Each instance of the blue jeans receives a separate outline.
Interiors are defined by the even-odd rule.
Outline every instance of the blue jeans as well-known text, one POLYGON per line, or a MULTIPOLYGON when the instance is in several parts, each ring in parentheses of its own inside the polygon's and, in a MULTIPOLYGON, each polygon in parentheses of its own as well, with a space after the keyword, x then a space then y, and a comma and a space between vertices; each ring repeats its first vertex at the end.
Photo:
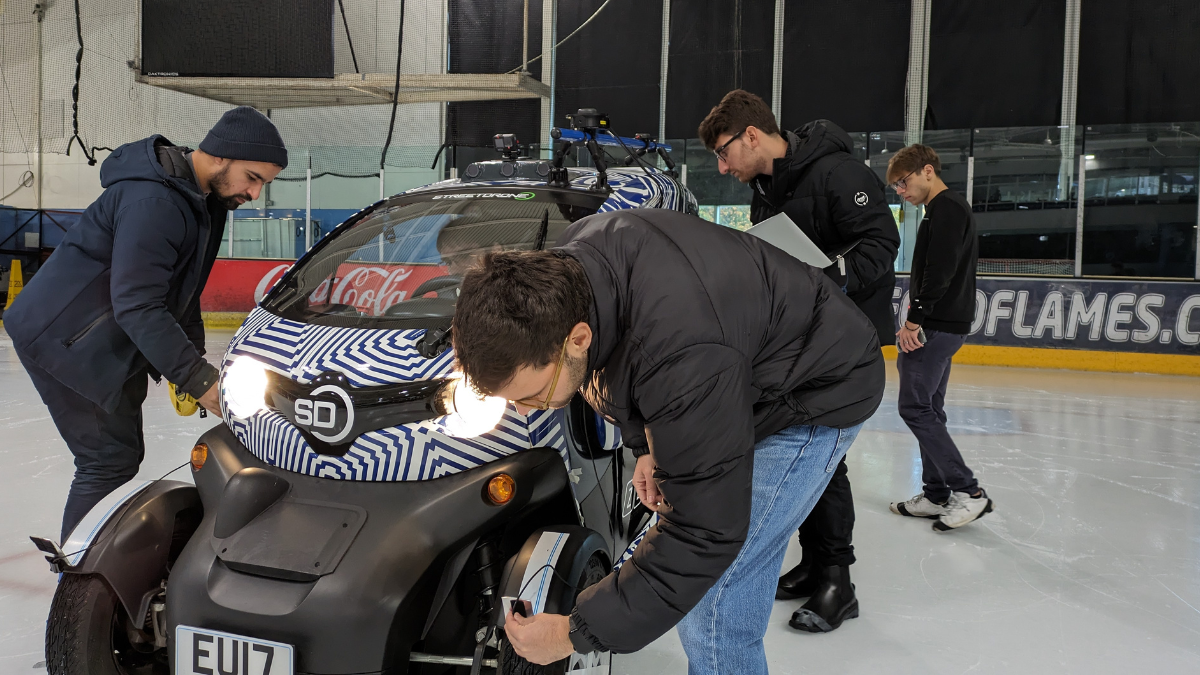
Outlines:
POLYGON ((734 561, 696 607, 692 609, 678 625, 678 632, 689 663, 689 675, 729 674, 750 675, 768 673, 763 640, 769 621, 781 566, 791 535, 805 519, 825 489, 839 463, 858 434, 862 425, 842 430, 828 427, 799 425, 784 429, 762 440, 754 448, 753 491, 750 522, 746 540, 734 561))

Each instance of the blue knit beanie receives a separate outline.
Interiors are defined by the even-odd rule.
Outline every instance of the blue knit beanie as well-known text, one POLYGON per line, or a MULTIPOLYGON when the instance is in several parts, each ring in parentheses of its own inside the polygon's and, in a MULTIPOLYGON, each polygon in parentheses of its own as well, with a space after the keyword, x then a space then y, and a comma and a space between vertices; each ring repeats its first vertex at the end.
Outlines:
POLYGON ((212 156, 230 159, 267 162, 286 168, 288 164, 288 156, 283 140, 271 120, 250 106, 241 106, 226 112, 199 145, 199 149, 212 156))

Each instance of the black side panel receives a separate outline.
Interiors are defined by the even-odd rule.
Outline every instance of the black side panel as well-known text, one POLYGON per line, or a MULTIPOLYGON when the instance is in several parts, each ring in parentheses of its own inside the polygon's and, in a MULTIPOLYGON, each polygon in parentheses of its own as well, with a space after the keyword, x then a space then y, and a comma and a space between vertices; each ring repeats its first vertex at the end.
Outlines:
POLYGON ((1147 2, 1135 0, 1089 0, 1082 4, 1078 94, 1078 120, 1080 124, 1120 124, 1187 121, 1200 119, 1200 40, 1200 4, 1190 0, 1147 2))
POLYGON ((214 535, 220 538, 229 537, 243 528, 250 522, 288 493, 289 484, 285 479, 271 472, 257 468, 246 468, 235 474, 225 486, 223 498, 215 517, 214 535))
MULTIPOLYGON (((1057 125, 1060 119, 1065 8, 1065 0, 1009 0, 1003 3, 933 0, 930 26, 929 83, 926 129, 954 129, 989 127, 1057 125)), ((893 55, 897 62, 907 63, 906 51, 893 55)))
MULTIPOLYGON (((696 138, 700 122, 728 91, 737 88, 746 89, 764 98, 769 104, 772 86, 774 14, 774 0, 694 0, 687 3, 672 3, 666 127, 668 138, 696 138)), ((803 87, 802 81, 798 79, 784 86, 803 87)), ((659 19, 648 19, 660 24, 659 19)))
POLYGON ((270 467, 246 451, 223 424, 201 437, 210 448, 208 462, 194 475, 207 516, 173 568, 168 589, 168 628, 173 632, 178 624, 201 627, 295 645, 297 673, 339 674, 404 671, 412 644, 419 639, 445 566, 469 543, 569 493, 566 471, 561 456, 549 449, 527 450, 472 470, 429 481, 382 483, 321 479, 270 467), (291 486, 286 496, 213 549, 214 514, 232 475, 247 468, 278 474, 291 486), (501 471, 516 479, 516 497, 501 508, 485 500, 486 481, 501 471), (333 564, 336 556, 336 570, 322 576, 296 574, 298 562, 333 564), (305 509, 316 504, 323 526, 304 529, 305 509), (325 515, 347 515, 359 512, 360 521, 323 519, 325 515))
POLYGON ((142 0, 142 71, 148 75, 274 77, 333 77, 333 0, 142 0))
POLYGON ((910 3, 893 0, 840 0, 833 2, 790 3, 785 12, 781 127, 794 129, 813 119, 830 119, 848 131, 894 130, 904 128, 904 95, 907 67, 910 15, 910 3))
POLYGON ((127 613, 132 617, 145 616, 149 601, 160 588, 160 582, 167 578, 172 555, 180 550, 172 544, 178 539, 186 540, 196 528, 201 518, 201 502, 195 487, 182 482, 165 480, 154 483, 130 501, 121 517, 108 522, 96 538, 76 573, 101 575, 118 595, 127 613), (176 533, 177 527, 185 531, 176 533))

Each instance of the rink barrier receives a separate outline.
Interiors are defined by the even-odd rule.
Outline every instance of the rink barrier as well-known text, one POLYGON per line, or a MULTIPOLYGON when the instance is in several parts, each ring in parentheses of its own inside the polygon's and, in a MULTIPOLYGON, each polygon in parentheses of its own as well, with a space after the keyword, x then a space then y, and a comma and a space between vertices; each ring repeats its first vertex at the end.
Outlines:
MULTIPOLYGON (((1200 283, 1181 281, 1152 281, 1128 279, 1084 279, 986 276, 977 279, 976 310, 967 342, 954 359, 961 364, 1115 372, 1132 372, 1200 376, 1200 283)), ((206 301, 204 314, 205 326, 212 330, 237 330, 247 313, 287 268, 276 261, 227 261, 248 264, 240 267, 239 286, 246 290, 233 307, 206 301)), ((898 326, 907 314, 909 276, 898 274, 892 304, 898 326)), ((346 297, 365 300, 379 296, 379 289, 355 282, 355 288, 346 291, 346 297)), ((207 301, 230 300, 206 289, 207 301)), ((895 359, 895 348, 885 348, 885 355, 895 359)))
MULTIPOLYGON (((1127 279, 1079 279, 987 276, 976 279, 976 309, 967 342, 954 358, 956 364, 1060 369, 1108 372, 1132 372, 1200 376, 1200 283, 1183 281, 1154 281, 1127 279)), ((907 317, 909 276, 898 276, 892 302, 897 326, 907 317)), ((896 348, 885 348, 885 357, 895 358, 896 348)))
MULTIPOLYGON (((960 365, 977 365, 1103 372, 1160 374, 1171 375, 1200 376, 1200 356, 1161 354, 1150 354, 1042 348, 1002 347, 966 344, 954 357, 953 363, 960 365)), ((895 361, 897 354, 897 347, 887 346, 883 348, 885 359, 895 361)))
POLYGON ((249 313, 247 312, 202 312, 203 321, 206 329, 211 330, 225 330, 236 331, 244 322, 249 313))

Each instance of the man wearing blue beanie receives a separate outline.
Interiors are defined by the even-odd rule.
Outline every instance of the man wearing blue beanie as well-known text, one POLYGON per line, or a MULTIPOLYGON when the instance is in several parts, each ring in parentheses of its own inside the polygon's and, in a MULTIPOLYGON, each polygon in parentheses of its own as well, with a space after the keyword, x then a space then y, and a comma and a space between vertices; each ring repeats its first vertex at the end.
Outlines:
POLYGON ((105 192, 90 206, 4 314, 4 323, 16 350, 73 456, 76 469, 64 513, 61 533, 64 543, 82 518, 107 495, 135 477, 144 453, 141 406, 147 394, 148 376, 159 382, 164 377, 208 410, 219 414, 218 370, 205 360, 200 297, 220 247, 228 211, 253 198, 287 165, 288 155, 280 134, 269 119, 249 106, 226 111, 194 152, 157 135, 119 147, 102 163, 100 179, 105 192))

